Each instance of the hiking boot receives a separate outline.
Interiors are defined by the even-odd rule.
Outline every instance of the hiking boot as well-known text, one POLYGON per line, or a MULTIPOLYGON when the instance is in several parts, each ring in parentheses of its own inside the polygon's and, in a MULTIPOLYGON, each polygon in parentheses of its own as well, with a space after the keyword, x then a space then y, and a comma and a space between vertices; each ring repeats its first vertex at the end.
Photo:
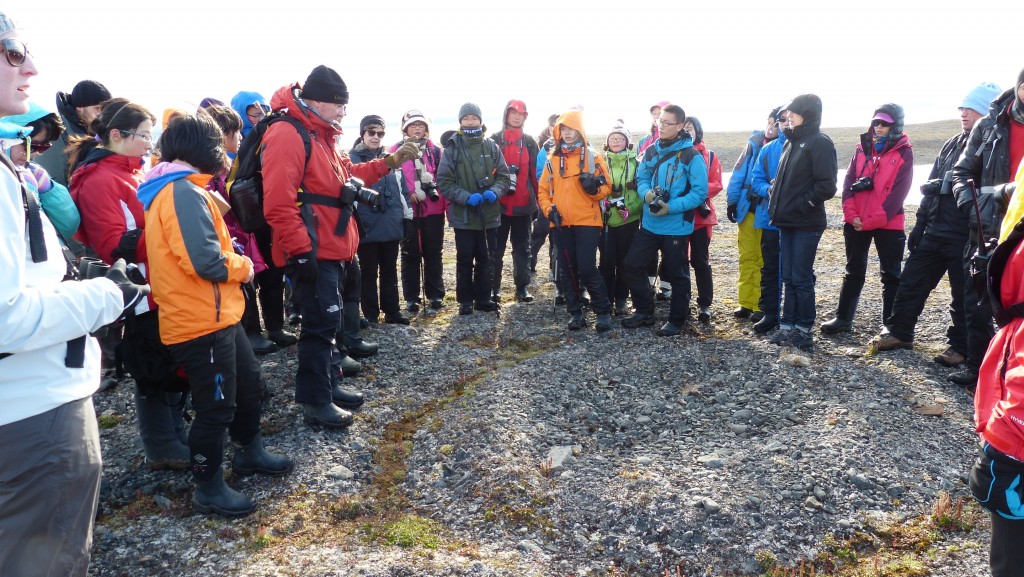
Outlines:
POLYGON ((339 384, 332 386, 332 400, 334 404, 344 409, 358 409, 364 402, 364 397, 362 393, 350 388, 344 387, 339 384))
POLYGON ((637 312, 632 315, 621 320, 620 325, 625 328, 636 328, 653 326, 655 322, 655 319, 653 315, 644 314, 639 312, 637 312))
POLYGON ((936 355, 933 359, 935 362, 948 367, 956 367, 964 363, 966 359, 965 356, 957 351, 952 347, 948 347, 943 353, 936 355))
POLYGON ((439 310, 443 307, 443 303, 441 299, 434 299, 430 301, 430 309, 437 311, 439 310))
POLYGON ((814 352, 814 341, 813 336, 810 331, 804 331, 799 329, 795 329, 790 333, 790 337, 788 345, 805 352, 814 352))
POLYGON ((759 334, 766 334, 779 326, 779 320, 777 315, 770 313, 762 313, 762 318, 753 324, 753 330, 759 334))
POLYGON ((671 299, 672 291, 671 289, 665 289, 663 288, 658 291, 655 298, 659 301, 667 301, 671 299))
POLYGON ((960 386, 967 388, 972 388, 976 387, 978 376, 978 368, 974 367, 969 367, 964 370, 953 372, 947 378, 947 380, 960 386))
POLYGON ((320 405, 307 404, 303 404, 303 418, 309 424, 314 424, 329 428, 343 428, 347 427, 353 423, 354 419, 350 412, 340 409, 333 402, 320 405))
POLYGON ((844 332, 849 332, 852 328, 852 321, 841 319, 837 317, 821 324, 820 329, 823 334, 836 334, 844 332))
POLYGON ((765 317, 765 313, 761 311, 755 311, 750 314, 749 319, 752 323, 757 323, 765 317))
POLYGON ((869 346, 878 351, 884 351, 900 349, 913 349, 913 341, 904 341, 896 337, 889 333, 885 333, 875 337, 869 342, 869 346))
POLYGON ((406 303, 406 308, 407 312, 414 314, 419 312, 420 308, 419 302, 410 301, 406 303))
POLYGON ((201 513, 215 513, 227 517, 238 517, 247 515, 255 510, 255 502, 251 498, 229 487, 223 479, 223 468, 218 468, 212 479, 206 481, 194 480, 195 486, 192 501, 194 511, 201 513))
POLYGON ((361 340, 346 346, 349 356, 355 359, 361 358, 365 358, 376 355, 379 350, 378 343, 368 342, 361 340))
POLYGON ((491 300, 487 301, 479 302, 474 305, 475 310, 485 312, 494 312, 498 310, 499 306, 497 302, 491 300))
POLYGON ((555 304, 558 305, 566 305, 566 300, 563 294, 557 294, 555 298, 555 304))
POLYGON ((619 303, 621 304, 616 304, 613 312, 614 316, 625 316, 629 314, 628 308, 625 303, 619 303))
POLYGON ((501 297, 499 293, 492 293, 490 299, 493 303, 498 304, 500 305, 501 301, 501 297))
POLYGON ((517 289, 515 293, 515 298, 517 302, 528 303, 534 301, 535 297, 529 293, 526 287, 522 287, 524 288, 517 289))
POLYGON ((470 301, 465 303, 461 303, 459 309, 459 315, 469 315, 473 314, 474 308, 473 310, 473 305, 470 301))
POLYGON ((600 332, 605 332, 611 330, 611 315, 608 313, 601 313, 597 315, 597 319, 595 325, 595 331, 600 332))
POLYGON ((302 323, 302 315, 297 312, 290 312, 287 320, 289 325, 294 327, 302 323))
POLYGON ((702 323, 709 323, 711 319, 711 312, 710 307, 699 307, 698 321, 702 323))
POLYGON ((740 319, 749 318, 753 313, 752 309, 745 307, 741 306, 733 311, 733 317, 740 319))
POLYGON ((341 370, 344 377, 355 377, 361 372, 361 363, 347 355, 344 355, 341 360, 340 363, 341 370))
POLYGON ((384 314, 384 324, 391 324, 410 325, 410 319, 399 312, 392 314, 384 314))
POLYGON ((791 346, 793 336, 792 333, 798 329, 792 328, 782 328, 780 327, 774 335, 770 338, 769 342, 777 346, 791 346))
POLYGON ((278 330, 268 332, 268 339, 280 347, 288 347, 297 343, 297 337, 292 333, 279 328, 278 330))
POLYGON ((682 332, 686 324, 678 324, 668 321, 661 326, 656 332, 657 336, 665 337, 676 336, 682 332))
POLYGON ((276 344, 262 335, 262 333, 254 332, 247 335, 254 354, 259 355, 265 355, 275 352, 278 348, 276 344))
POLYGON ((277 476, 285 475, 293 470, 294 463, 289 457, 269 452, 264 448, 261 434, 258 433, 251 443, 244 446, 236 444, 232 461, 232 468, 235 473, 243 476, 258 473, 266 475, 277 476))
POLYGON ((587 324, 586 320, 582 311, 578 311, 572 314, 572 318, 568 324, 568 330, 579 330, 585 327, 587 324))

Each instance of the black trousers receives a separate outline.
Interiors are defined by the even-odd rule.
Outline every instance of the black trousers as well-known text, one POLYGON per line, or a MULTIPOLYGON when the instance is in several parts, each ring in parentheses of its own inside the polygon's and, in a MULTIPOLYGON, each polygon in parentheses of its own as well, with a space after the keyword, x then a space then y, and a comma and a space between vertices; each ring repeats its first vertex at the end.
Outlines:
POLYGON ((964 299, 963 303, 966 327, 966 364, 975 369, 979 367, 987 350, 988 345, 995 333, 991 309, 987 306, 982 306, 979 296, 975 289, 971 277, 970 260, 979 246, 973 241, 969 241, 964 248, 961 265, 964 279, 964 299))
POLYGON ((634 238, 640 226, 639 219, 619 226, 605 228, 604 236, 601 241, 600 260, 599 269, 610 297, 614 302, 616 306, 624 306, 629 295, 629 287, 626 277, 625 270, 626 258, 634 238))
POLYGON ((402 289, 404 300, 410 303, 419 303, 421 288, 428 300, 442 300, 445 295, 443 276, 442 254, 445 222, 443 213, 404 220, 405 236, 401 246, 402 274, 402 289), (421 269, 423 276, 421 283, 421 269))
POLYGON ((475 302, 481 304, 490 301, 490 290, 493 283, 490 257, 490 253, 497 242, 497 229, 477 230, 455 228, 456 259, 456 296, 459 303, 463 304, 475 302))
POLYGON ((223 461, 225 429, 229 432, 232 440, 243 445, 251 443, 260 429, 261 404, 264 388, 260 365, 256 359, 244 330, 239 323, 182 343, 168 346, 175 360, 182 364, 187 374, 196 415, 189 432, 189 445, 192 456, 192 472, 197 480, 209 480, 216 474, 223 461))
MULTIPOLYGON (((530 265, 531 271, 535 270, 538 255, 545 242, 550 230, 550 224, 545 215, 539 210, 532 225, 532 231, 530 237, 531 260, 530 265)), ((553 266, 553 260, 549 260, 549 267, 553 266)), ((549 256, 552 254, 549 249, 549 256)))
POLYGON ((779 230, 761 229, 761 248, 763 264, 761 271, 761 293, 758 305, 759 309, 766 314, 780 315, 781 286, 780 281, 780 237, 779 230))
POLYGON ((711 307, 713 300, 713 284, 712 269, 710 263, 711 228, 707 226, 695 227, 690 237, 690 264, 693 270, 697 291, 697 307, 711 307))
POLYGON ((847 222, 843 229, 847 262, 845 274, 839 298, 836 315, 840 319, 847 321, 853 320, 866 277, 869 249, 873 242, 879 259, 881 280, 883 288, 882 322, 889 317, 900 281, 901 269, 906 237, 904 230, 893 230, 879 229, 867 231, 857 231, 847 222))
POLYGON ((584 288, 589 292, 592 310, 598 314, 611 313, 611 307, 604 281, 597 267, 597 248, 601 234, 601 228, 596 226, 563 226, 554 228, 551 234, 557 261, 559 282, 563 288, 568 312, 576 313, 582 310, 581 293, 584 288))
POLYGON ((967 350, 966 323, 964 313, 964 282, 962 257, 964 242, 938 238, 925 234, 914 251, 910 255, 904 266, 890 317, 884 322, 890 334, 904 341, 913 341, 915 327, 929 295, 936 287, 944 275, 948 274, 952 300, 949 311, 952 323, 947 330, 948 345, 962 354, 967 350))
POLYGON ((397 316, 400 312, 397 265, 400 241, 383 242, 361 242, 358 250, 361 272, 361 294, 360 299, 362 314, 371 322, 376 322, 381 311, 390 316, 397 316), (378 299, 378 278, 380 286, 378 299))
POLYGON ((511 239, 512 251, 513 277, 514 285, 517 290, 526 288, 530 281, 531 235, 531 229, 533 222, 533 216, 529 215, 510 216, 501 214, 501 223, 497 231, 497 240, 494 250, 494 276, 492 290, 493 294, 500 294, 505 251, 511 239))
MULTIPOLYGON (((280 330, 284 327, 284 281, 283 270, 275 266, 272 259, 272 247, 271 232, 267 230, 254 234, 259 249, 268 268, 255 276, 254 283, 258 290, 258 297, 265 328, 270 332, 280 330)), ((246 327, 247 331, 252 328, 251 324, 247 323, 246 327)), ((258 323, 255 328, 258 332, 258 323)))
POLYGON ((672 289, 670 304, 669 320, 676 324, 683 324, 689 321, 689 308, 691 295, 688 257, 689 235, 657 235, 641 227, 635 236, 626 259, 626 274, 636 313, 654 316, 654 299, 653 290, 648 281, 648 267, 660 250, 662 266, 661 278, 669 282, 672 289))

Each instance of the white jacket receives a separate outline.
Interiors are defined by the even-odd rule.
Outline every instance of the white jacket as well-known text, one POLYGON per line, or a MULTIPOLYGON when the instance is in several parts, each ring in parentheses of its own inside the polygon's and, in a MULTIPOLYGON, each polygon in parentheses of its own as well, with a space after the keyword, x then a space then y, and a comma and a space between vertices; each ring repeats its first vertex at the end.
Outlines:
POLYGON ((57 235, 49 220, 42 214, 48 260, 33 264, 29 250, 25 213, 19 182, 7 168, 0 165, 0 305, 0 353, 12 354, 0 360, 0 447, 17 440, 5 438, 1 426, 46 412, 69 402, 85 398, 96 391, 100 378, 100 357, 98 344, 94 338, 87 338, 84 368, 67 368, 64 360, 68 341, 92 332, 116 319, 123 310, 123 297, 116 285, 105 278, 81 282, 62 282, 67 267, 57 235))

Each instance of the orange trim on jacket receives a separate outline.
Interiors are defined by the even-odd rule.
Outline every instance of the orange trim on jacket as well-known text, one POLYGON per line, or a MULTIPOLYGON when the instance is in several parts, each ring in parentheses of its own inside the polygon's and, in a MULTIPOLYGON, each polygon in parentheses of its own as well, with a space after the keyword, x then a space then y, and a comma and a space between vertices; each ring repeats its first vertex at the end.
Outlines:
POLYGON ((604 157, 598 153, 591 151, 596 166, 587 166, 588 144, 582 121, 582 113, 577 110, 571 110, 560 117, 553 130, 554 147, 548 161, 540 178, 538 192, 538 203, 543 214, 548 215, 552 205, 556 206, 561 217, 563 226, 604 226, 599 201, 612 193, 611 172, 604 157), (567 156, 563 156, 560 149, 562 124, 580 132, 581 146, 567 156), (579 174, 589 171, 596 175, 605 176, 606 183, 600 187, 596 195, 586 194, 579 180, 579 174), (580 168, 581 159, 584 165, 580 168))

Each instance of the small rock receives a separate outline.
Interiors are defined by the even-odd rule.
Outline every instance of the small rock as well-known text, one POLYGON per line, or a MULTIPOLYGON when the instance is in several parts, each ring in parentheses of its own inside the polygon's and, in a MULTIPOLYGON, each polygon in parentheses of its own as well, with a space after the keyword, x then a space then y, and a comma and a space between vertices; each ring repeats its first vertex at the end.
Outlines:
POLYGON ((653 463, 653 459, 651 457, 647 456, 641 456, 637 458, 637 463, 645 466, 649 465, 653 463))
POLYGON ((355 475, 350 469, 342 465, 338 465, 327 471, 327 476, 334 479, 345 480, 352 480, 355 475))
POLYGON ((703 498, 700 502, 700 506, 709 514, 715 514, 721 510, 721 506, 715 501, 709 498, 703 498))

